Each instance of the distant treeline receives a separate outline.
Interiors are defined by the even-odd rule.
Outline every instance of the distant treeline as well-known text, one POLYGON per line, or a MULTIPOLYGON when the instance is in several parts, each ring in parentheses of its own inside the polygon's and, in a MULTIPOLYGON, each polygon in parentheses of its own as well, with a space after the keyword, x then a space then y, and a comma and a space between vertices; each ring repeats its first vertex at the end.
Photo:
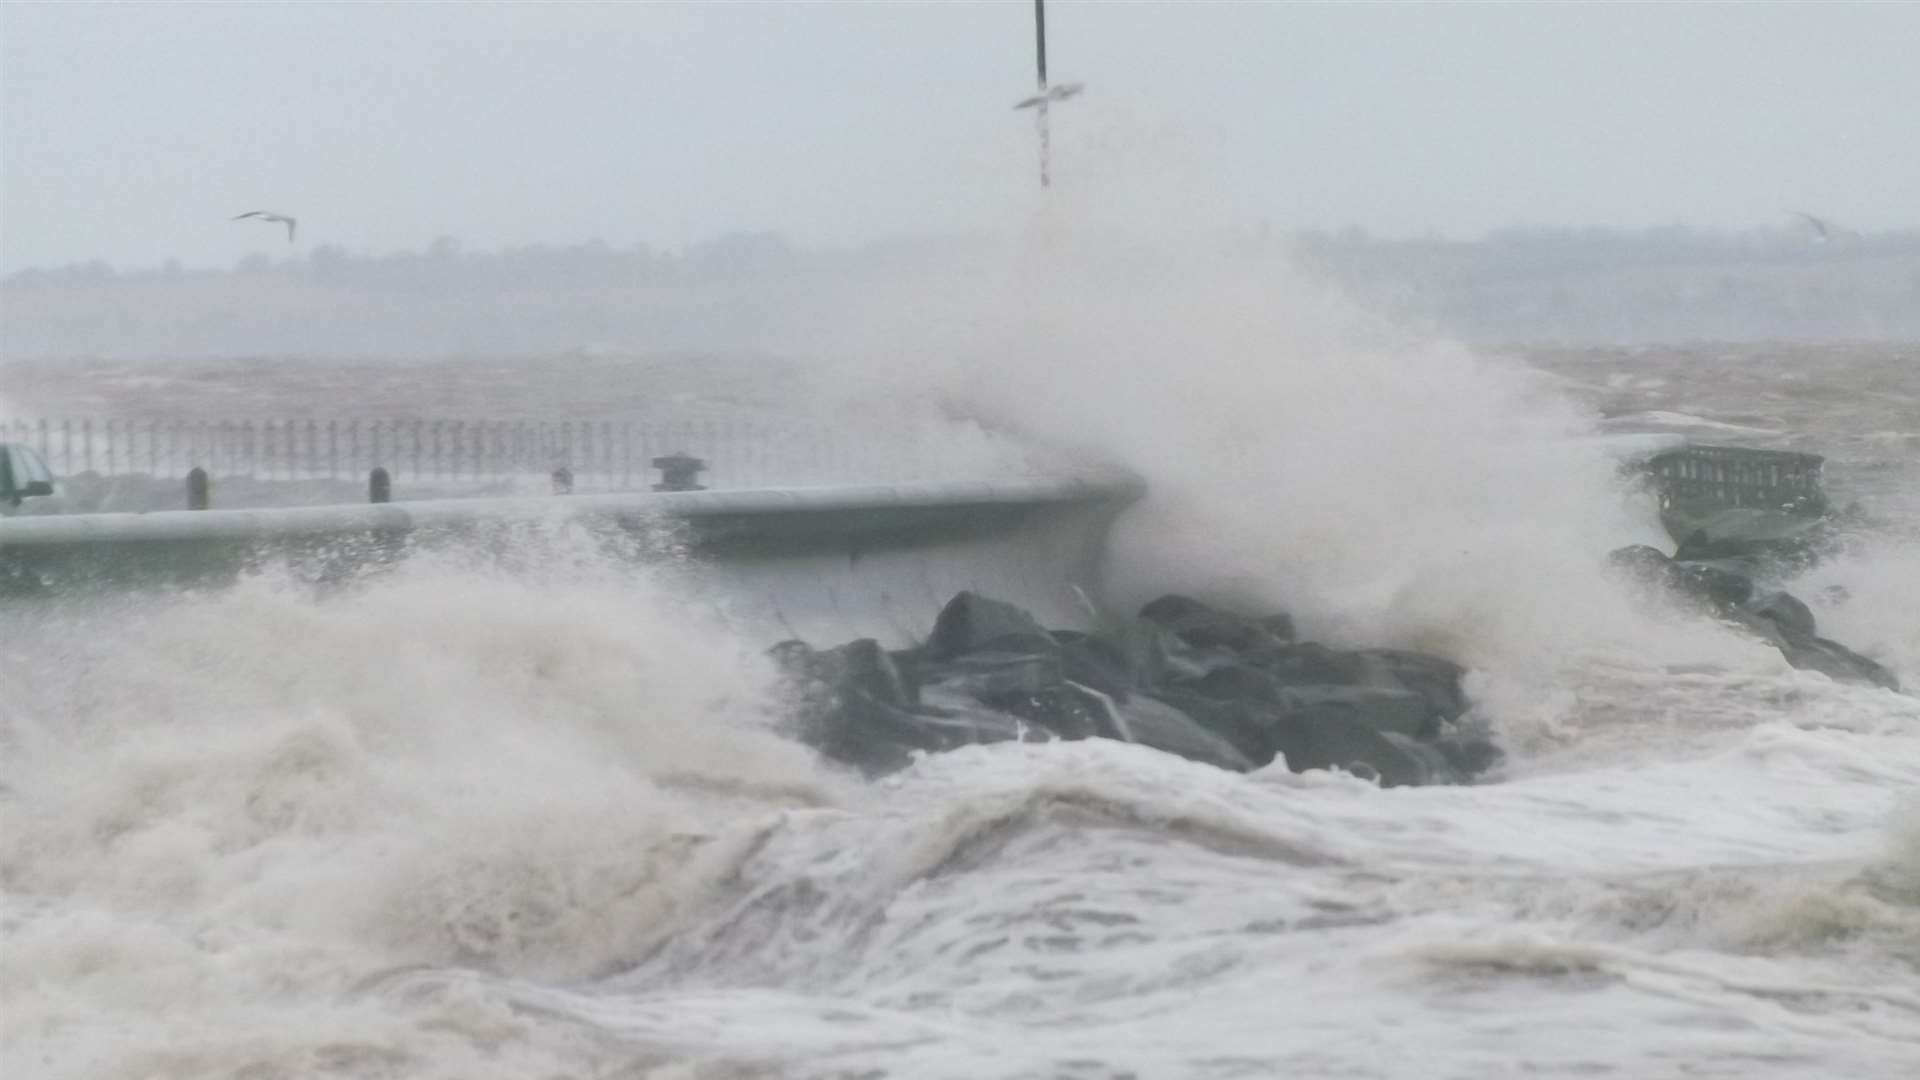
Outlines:
POLYGON ((1736 230, 1704 230, 1675 225, 1633 229, 1534 227, 1499 230, 1475 241, 1434 238, 1374 238, 1361 229, 1296 233, 1295 250, 1313 260, 1396 262, 1408 260, 1449 259, 1520 270, 1543 265, 1598 268, 1757 260, 1808 263, 1880 256, 1920 254, 1920 229, 1860 232, 1830 226, 1824 235, 1811 226, 1736 230))
POLYGON ((1297 236, 1294 249, 1300 264, 1332 280, 1371 309, 1476 342, 1593 344, 1701 341, 1853 340, 1920 340, 1920 230, 1865 233, 1830 227, 1824 233, 1807 227, 1715 232, 1674 226, 1639 230, 1541 228, 1505 230, 1476 241, 1371 238, 1355 230, 1297 236))
MULTIPOLYGON (((912 305, 958 282, 990 278, 1017 264, 1005 239, 978 235, 929 236, 840 248, 799 246, 774 232, 732 234, 676 251, 588 243, 474 251, 447 237, 416 253, 366 254, 327 244, 282 259, 255 253, 228 269, 116 269, 103 263, 18 272, 1 280, 0 358, 63 355, 380 355, 521 354, 592 345, 632 351, 744 349, 788 353, 835 337, 850 312, 891 304, 912 305)), ((1808 223, 1753 230, 1540 228, 1503 230, 1475 240, 1375 237, 1357 229, 1291 233, 1248 229, 1216 235, 1224 269, 1283 259, 1402 325, 1475 343, 1620 344, 1693 341, 1867 340, 1920 341, 1920 230, 1860 232, 1808 223)))
POLYGON ((262 253, 248 254, 229 269, 185 267, 171 259, 156 267, 117 268, 99 260, 50 269, 26 269, 0 278, 0 283, 22 287, 189 278, 252 277, 291 277, 319 283, 384 288, 432 285, 437 287, 506 288, 626 285, 661 280, 698 280, 745 275, 765 276, 870 263, 882 265, 915 260, 931 252, 977 249, 979 243, 958 237, 900 240, 846 249, 801 249, 776 232, 731 233, 673 252, 642 245, 618 248, 596 241, 565 245, 540 244, 490 251, 468 250, 458 238, 440 237, 423 251, 382 254, 357 253, 338 245, 319 245, 305 253, 277 259, 262 253))
MULTIPOLYGON (((338 245, 321 245, 286 259, 251 253, 229 268, 187 268, 171 258, 157 267, 117 268, 101 260, 14 272, 0 281, 12 286, 232 276, 284 276, 324 283, 388 288, 430 283, 440 286, 496 287, 616 285, 666 279, 689 280, 742 275, 777 275, 808 270, 844 271, 870 265, 880 269, 981 250, 992 245, 986 239, 951 235, 889 241, 846 248, 801 248, 776 231, 726 234, 675 252, 643 245, 615 248, 597 240, 569 245, 540 244, 490 251, 468 250, 458 238, 440 237, 423 251, 382 254, 356 253, 338 245)), ((1359 228, 1274 233, 1266 230, 1227 237, 1227 247, 1276 246, 1291 249, 1306 265, 1344 275, 1446 265, 1484 272, 1623 268, 1748 261, 1807 264, 1920 254, 1920 229, 1860 233, 1835 226, 1823 237, 1810 225, 1734 231, 1665 226, 1636 229, 1549 227, 1504 229, 1477 239, 1375 236, 1359 228)))

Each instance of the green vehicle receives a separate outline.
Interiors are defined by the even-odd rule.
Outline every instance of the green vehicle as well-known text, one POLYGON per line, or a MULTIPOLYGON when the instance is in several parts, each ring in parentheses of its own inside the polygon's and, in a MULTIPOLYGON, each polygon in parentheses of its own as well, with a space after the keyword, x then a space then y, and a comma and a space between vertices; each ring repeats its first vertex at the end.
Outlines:
POLYGON ((24 444, 12 443, 0 443, 0 516, 14 513, 25 498, 52 495, 54 491, 52 475, 40 457, 24 444))

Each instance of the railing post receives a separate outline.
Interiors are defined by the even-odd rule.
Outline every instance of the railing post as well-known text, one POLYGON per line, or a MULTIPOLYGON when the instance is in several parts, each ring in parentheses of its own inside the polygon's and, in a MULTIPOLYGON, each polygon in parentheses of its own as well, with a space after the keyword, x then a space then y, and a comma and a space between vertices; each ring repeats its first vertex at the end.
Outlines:
POLYGON ((189 510, 206 510, 211 507, 209 476, 204 468, 196 466, 189 473, 187 479, 187 497, 189 510))
POLYGON ((653 485, 653 490, 665 492, 706 490, 697 481, 699 472, 706 468, 706 462, 688 455, 680 450, 672 454, 654 458, 652 462, 653 467, 661 471, 662 478, 660 483, 653 485))

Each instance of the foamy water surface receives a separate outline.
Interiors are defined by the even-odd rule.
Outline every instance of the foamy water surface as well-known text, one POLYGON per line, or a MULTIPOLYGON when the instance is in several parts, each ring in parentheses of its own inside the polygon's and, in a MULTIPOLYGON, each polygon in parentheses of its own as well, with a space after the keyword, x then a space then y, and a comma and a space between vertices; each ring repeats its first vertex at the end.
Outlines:
MULTIPOLYGON (((1139 590, 1190 581, 1185 549, 1247 594, 1297 610, 1309 635, 1436 647, 1472 664, 1469 688, 1513 755, 1500 775, 1473 787, 1382 790, 1343 774, 1229 774, 1122 743, 1006 744, 947 754, 873 784, 831 770, 782 734, 780 690, 769 664, 672 578, 605 559, 589 537, 545 536, 566 559, 425 561, 320 598, 271 575, 221 595, 11 607, 0 613, 1 1028, 9 1077, 1500 1077, 1910 1077, 1920 1068, 1920 698, 1835 684, 1699 618, 1642 607, 1599 569, 1606 547, 1644 536, 1648 515, 1584 447, 1601 410, 1670 427, 1678 413, 1835 446, 1836 482, 1861 484, 1882 516, 1839 558, 1791 584, 1834 635, 1920 685, 1920 581, 1907 444, 1861 435, 1836 363, 1793 363, 1826 409, 1750 416, 1697 381, 1670 393, 1673 356, 1606 357, 1617 383, 1562 357, 1547 366, 1589 388, 1587 400, 1456 351, 1355 351, 1344 369, 1231 367, 1238 326, 1223 378, 1196 377, 1193 407, 1222 422, 1127 435, 1157 384, 1101 399, 1110 437, 1140 467, 1169 498, 1128 524, 1120 542, 1139 590), (1371 407, 1401 418, 1391 447, 1341 429, 1371 407), (1342 474, 1299 460, 1310 438, 1341 452, 1342 474), (1232 386, 1264 403, 1248 415, 1220 404, 1232 386)), ((1031 419, 999 399, 1009 428, 1031 419)))

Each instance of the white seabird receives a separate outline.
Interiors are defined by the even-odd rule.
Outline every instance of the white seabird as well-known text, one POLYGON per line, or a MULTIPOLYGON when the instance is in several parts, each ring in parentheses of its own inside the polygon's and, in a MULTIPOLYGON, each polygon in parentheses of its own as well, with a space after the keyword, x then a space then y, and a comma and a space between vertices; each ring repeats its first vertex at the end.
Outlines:
POLYGON ((264 222, 286 224, 288 243, 294 242, 297 225, 297 219, 291 216, 265 211, 256 210, 238 215, 229 220, 237 221, 247 219, 257 219, 264 222))

